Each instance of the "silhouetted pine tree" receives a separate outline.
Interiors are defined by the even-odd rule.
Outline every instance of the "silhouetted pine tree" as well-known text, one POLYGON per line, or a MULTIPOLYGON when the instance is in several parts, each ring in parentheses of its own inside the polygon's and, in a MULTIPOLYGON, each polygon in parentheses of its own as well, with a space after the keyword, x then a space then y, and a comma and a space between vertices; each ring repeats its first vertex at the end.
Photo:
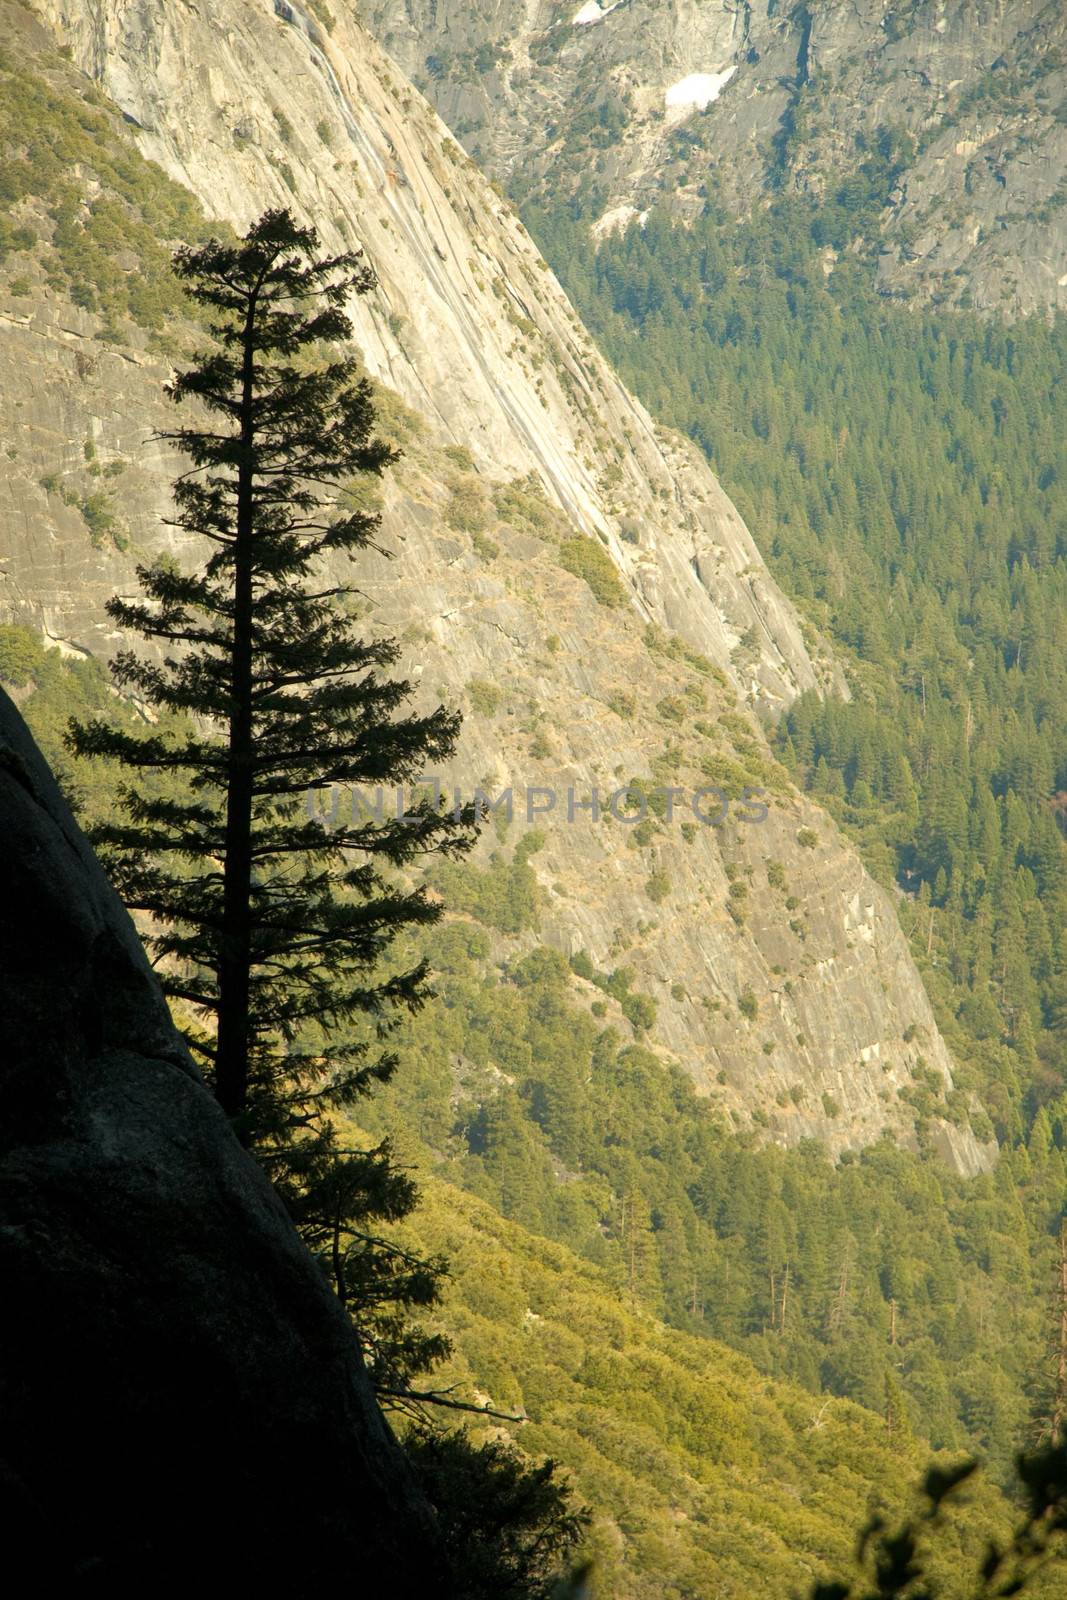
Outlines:
MULTIPOLYGON (((197 403, 196 422, 167 435, 191 463, 175 485, 176 526, 207 544, 202 568, 186 574, 168 559, 138 570, 144 599, 108 603, 115 623, 163 647, 162 660, 122 652, 113 665, 116 681, 162 718, 156 731, 138 737, 97 720, 71 729, 75 750, 115 760, 143 777, 122 789, 123 818, 95 832, 126 904, 151 916, 150 941, 166 991, 205 1022, 189 1039, 224 1110, 260 1158, 311 1243, 332 1266, 338 1287, 367 1318, 372 1303, 427 1303, 433 1300, 436 1266, 395 1259, 366 1231, 375 1221, 403 1216, 413 1203, 412 1185, 391 1165, 387 1146, 373 1152, 341 1150, 330 1114, 395 1069, 387 1035, 397 1014, 420 1006, 428 993, 425 963, 390 972, 383 962, 397 930, 435 922, 441 907, 400 881, 396 870, 426 853, 465 849, 472 818, 416 804, 402 820, 359 812, 332 831, 313 814, 307 798, 334 785, 403 785, 452 753, 460 718, 441 707, 424 716, 404 711, 411 686, 384 674, 399 656, 394 641, 362 637, 348 610, 354 591, 336 574, 353 553, 373 546, 379 518, 339 507, 337 494, 356 474, 380 474, 396 454, 373 435, 373 396, 354 359, 334 352, 351 331, 344 300, 371 288, 373 277, 355 253, 320 259, 315 231, 298 227, 288 212, 267 212, 240 241, 178 251, 174 270, 208 315, 215 344, 168 388, 172 399, 197 403)), ((395 1348, 393 1327, 385 1367, 394 1386, 411 1365, 395 1348)))
POLYGON ((462 1434, 443 1435, 419 1430, 406 1440, 408 1455, 426 1492, 441 1517, 458 1596, 467 1600, 578 1600, 587 1592, 578 1572, 570 1584, 559 1580, 557 1574, 591 1520, 589 1511, 572 1507, 554 1475, 555 1463, 547 1461, 535 1469, 508 1443, 496 1439, 479 1446, 462 1434))

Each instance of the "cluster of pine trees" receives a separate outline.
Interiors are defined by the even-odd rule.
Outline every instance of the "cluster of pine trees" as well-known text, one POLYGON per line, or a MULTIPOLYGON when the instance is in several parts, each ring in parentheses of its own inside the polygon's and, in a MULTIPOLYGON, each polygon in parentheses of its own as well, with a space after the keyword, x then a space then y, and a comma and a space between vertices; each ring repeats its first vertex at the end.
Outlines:
POLYGON ((925 1438, 933 1446, 981 1451, 1000 1481, 1010 1478, 1015 1450, 1038 1434, 1049 1413, 1044 1347, 1059 1319, 1050 1307, 1067 1164, 1047 1115, 1034 1122, 1028 1142, 1004 1151, 993 1173, 964 1181, 935 1157, 917 1158, 887 1140, 836 1164, 814 1142, 787 1151, 736 1133, 712 1096, 698 1097, 687 1074, 648 1050, 618 1009, 604 1019, 592 1014, 589 984, 550 948, 494 957, 495 930, 452 919, 432 936, 438 1000, 432 1011, 404 1022, 398 1042, 405 1069, 359 1113, 372 1132, 403 1130, 436 1156, 440 1171, 535 1233, 558 1240, 608 1273, 626 1304, 646 1307, 678 1328, 729 1343, 766 1372, 857 1401, 883 1417, 886 1432, 925 1438))

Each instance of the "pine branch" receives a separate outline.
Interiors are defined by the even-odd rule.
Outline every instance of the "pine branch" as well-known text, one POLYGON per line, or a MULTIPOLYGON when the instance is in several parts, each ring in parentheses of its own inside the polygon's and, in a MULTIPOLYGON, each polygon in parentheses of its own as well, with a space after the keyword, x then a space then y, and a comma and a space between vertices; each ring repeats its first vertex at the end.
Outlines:
POLYGON ((409 1388, 396 1389, 386 1386, 376 1386, 376 1392, 380 1398, 410 1403, 414 1405, 431 1405, 514 1423, 522 1423, 528 1420, 525 1415, 505 1413, 494 1409, 487 1405, 478 1405, 449 1398, 449 1391, 417 1391, 409 1388))

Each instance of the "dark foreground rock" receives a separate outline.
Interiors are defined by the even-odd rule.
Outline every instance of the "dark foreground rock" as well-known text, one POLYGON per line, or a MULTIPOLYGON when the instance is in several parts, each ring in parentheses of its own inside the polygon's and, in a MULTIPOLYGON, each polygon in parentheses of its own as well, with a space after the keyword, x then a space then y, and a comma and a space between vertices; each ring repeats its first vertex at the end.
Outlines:
POLYGON ((348 1595, 447 1595, 433 1521, 375 1404, 345 1317, 252 1160, 240 1148, 183 1049, 128 917, 76 825, 18 712, 0 690, 0 1465, 4 1568, 36 1575, 20 1593, 159 1594, 215 1590, 228 1580, 244 1592, 308 1596, 340 1581, 348 1595))

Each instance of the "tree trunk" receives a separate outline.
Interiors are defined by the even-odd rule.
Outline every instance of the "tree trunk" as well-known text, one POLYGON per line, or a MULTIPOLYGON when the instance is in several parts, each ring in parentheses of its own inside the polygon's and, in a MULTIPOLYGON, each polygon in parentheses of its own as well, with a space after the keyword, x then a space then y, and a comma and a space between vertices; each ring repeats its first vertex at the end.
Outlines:
POLYGON ((238 473, 234 562, 234 608, 231 659, 231 702, 228 732, 228 775, 225 838, 223 922, 218 972, 219 1000, 216 1069, 216 1098, 230 1117, 238 1117, 247 1104, 251 929, 252 726, 253 510, 253 416, 256 295, 251 296, 244 332, 242 398, 240 421, 241 451, 238 473))

